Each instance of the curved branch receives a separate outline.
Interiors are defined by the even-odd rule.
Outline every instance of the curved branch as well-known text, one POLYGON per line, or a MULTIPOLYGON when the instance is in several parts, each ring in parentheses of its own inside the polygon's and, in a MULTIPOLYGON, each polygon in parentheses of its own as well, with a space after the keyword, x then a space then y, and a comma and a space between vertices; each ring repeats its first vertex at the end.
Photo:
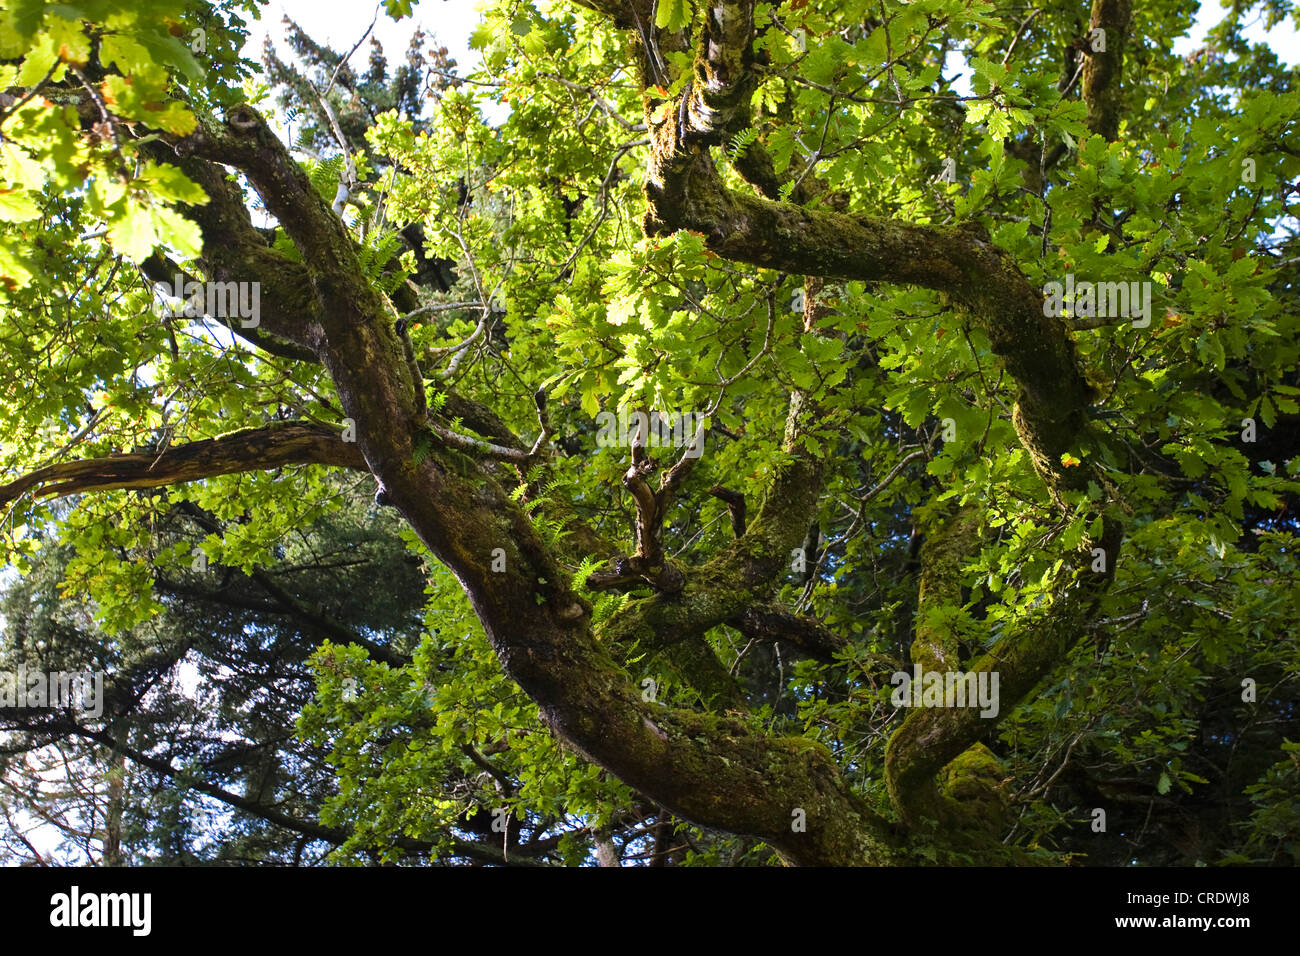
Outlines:
POLYGON ((734 537, 738 539, 744 535, 746 523, 746 502, 743 494, 719 485, 714 485, 709 490, 710 495, 721 500, 727 505, 734 537))
MULTIPOLYGON (((278 288, 273 284, 258 286, 259 326, 247 327, 226 317, 212 316, 207 317, 224 325, 230 332, 266 353, 282 358, 319 365, 319 358, 311 349, 263 330, 261 326, 264 321, 268 329, 283 329, 287 326, 285 289, 278 288)), ((141 264, 141 271, 155 283, 172 287, 179 281, 183 284, 199 280, 161 252, 156 252, 141 264)), ((227 250, 232 246, 228 233, 220 245, 227 250)), ((305 274, 293 287, 298 289, 305 280, 305 274)), ((215 256, 207 256, 207 263, 214 265, 215 256)), ((292 272, 294 267, 286 262, 286 271, 292 272)), ((228 268, 225 273, 232 274, 228 268)))
POLYGON ((913 708, 888 742, 885 759, 886 780, 892 800, 906 823, 914 823, 922 815, 936 816, 937 793, 933 778, 944 766, 992 732, 999 722, 1043 680, 1087 631, 1087 623, 1098 601, 1112 580, 1122 537, 1122 525, 1106 518, 1100 544, 1108 557, 1106 573, 1091 572, 1082 553, 1073 554, 1073 566, 1065 569, 1066 585, 1059 589, 1053 605, 1017 623, 1014 630, 968 667, 970 673, 998 674, 997 711, 986 718, 974 707, 913 708))
MULTIPOLYGON (((647 120, 652 142, 645 190, 648 204, 644 227, 648 236, 688 229, 703 234, 707 248, 729 260, 814 277, 909 284, 941 292, 968 309, 989 335, 992 348, 1020 387, 1012 423, 1054 500, 1064 491, 1083 489, 1094 473, 1092 466, 1067 470, 1062 456, 1086 451, 1090 434, 1089 407, 1094 395, 1081 370, 1069 331, 1059 318, 1045 315, 1043 297, 1011 257, 991 243, 979 225, 935 226, 772 201, 778 185, 766 162, 742 172, 764 197, 726 187, 706 147, 743 111, 742 101, 731 96, 747 88, 752 24, 746 21, 747 3, 719 0, 710 7, 688 87, 676 116, 647 98, 647 120)), ((771 487, 783 498, 793 497, 783 521, 766 507, 759 523, 773 536, 752 543, 750 533, 690 579, 679 601, 656 597, 636 603, 608 623, 601 637, 671 643, 737 611, 736 599, 779 571, 771 563, 811 514, 821 487, 821 469, 805 455, 796 454, 771 487)), ((927 811, 918 799, 939 769, 974 743, 981 731, 976 710, 914 710, 889 743, 886 766, 891 795, 908 823, 927 811)), ((1026 624, 977 663, 973 669, 1003 668, 1003 690, 1014 704, 1059 662, 1077 634, 1072 622, 1109 583, 1109 575, 1096 575, 1060 597, 1046 617, 1026 624)), ((1123 28, 1107 38, 1115 53, 1091 63, 1093 84, 1089 88, 1099 123, 1111 123, 1123 42, 1123 28)), ((1126 27, 1131 0, 1095 0, 1094 18, 1104 27, 1126 27)), ((1113 563, 1122 533, 1118 523, 1107 519, 1102 542, 1113 563)), ((921 634, 921 648, 933 649, 921 634)))
MULTIPOLYGON (((206 204, 181 207, 185 215, 200 227, 204 241, 200 264, 208 279, 219 282, 258 281, 259 325, 255 328, 236 327, 231 330, 270 353, 289 358, 316 362, 321 336, 318 305, 312 298, 307 267, 269 247, 265 237, 254 228, 241 189, 221 167, 195 158, 158 140, 142 145, 142 151, 160 162, 174 162, 208 197, 206 204)), ((177 270, 163 271, 167 265, 157 255, 144 263, 146 272, 154 281, 172 283, 177 270)))
MULTIPOLYGON (((416 439, 425 424, 416 413, 410 377, 393 325, 396 315, 369 285, 340 223, 253 110, 241 107, 232 112, 225 130, 208 131, 188 144, 196 153, 241 168, 301 251, 320 312, 318 354, 336 386, 344 412, 356 422, 358 447, 386 494, 433 553, 453 571, 465 589, 506 673, 539 705, 543 723, 575 749, 685 820, 763 839, 792 861, 819 864, 886 862, 894 855, 888 827, 843 779, 829 750, 803 738, 776 738, 741 721, 645 701, 626 670, 591 630, 591 608, 570 589, 568 576, 523 509, 501 487, 492 462, 477 463, 442 443, 417 456, 416 439), (803 819, 804 829, 792 828, 792 819, 803 819)), ((763 506, 726 575, 767 587, 782 566, 781 548, 802 534, 808 512, 817 501, 822 466, 799 455, 777 469, 791 488, 763 506), (794 522, 784 513, 790 505, 801 515, 794 522)))
POLYGON ((776 605, 756 605, 748 608, 728 622, 749 638, 763 642, 777 641, 791 645, 809 657, 825 662, 833 662, 835 653, 850 647, 850 641, 835 633, 814 618, 798 615, 776 605))
POLYGON ((771 201, 726 188, 707 153, 699 152, 676 172, 665 166, 657 187, 652 176, 646 187, 650 205, 645 229, 655 235, 686 228, 704 233, 709 248, 728 259, 781 271, 831 278, 911 284, 945 293, 969 308, 988 334, 993 349, 1020 387, 1017 428, 1041 475, 1053 491, 1086 486, 1086 469, 1065 470, 1060 454, 1081 447, 1093 394, 1078 365, 1075 349, 1060 318, 1044 315, 1042 291, 1031 286, 1016 264, 990 241, 978 226, 942 226, 915 224, 883 217, 854 216, 771 201))
POLYGON ((61 497, 85 491, 159 487, 239 472, 266 470, 292 464, 319 464, 365 471, 366 466, 356 445, 343 441, 340 433, 318 425, 299 422, 282 422, 171 447, 159 453, 111 455, 103 458, 57 463, 34 470, 0 487, 0 505, 8 504, 34 488, 40 497, 61 497))

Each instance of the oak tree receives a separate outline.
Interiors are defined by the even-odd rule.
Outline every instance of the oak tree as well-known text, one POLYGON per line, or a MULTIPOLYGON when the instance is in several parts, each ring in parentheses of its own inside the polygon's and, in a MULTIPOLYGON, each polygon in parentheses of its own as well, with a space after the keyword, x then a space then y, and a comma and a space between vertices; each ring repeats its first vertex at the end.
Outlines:
MULTIPOLYGON (((294 76, 239 59, 251 3, 20 1, 0 12, 0 273, 5 541, 14 568, 32 576, 61 540, 75 551, 60 574, 112 642, 164 615, 160 588, 196 562, 273 578, 288 535, 346 507, 357 481, 374 482, 369 521, 400 517, 408 547, 425 561, 427 635, 414 647, 388 648, 389 633, 336 633, 314 655, 318 699, 300 710, 299 733, 331 754, 341 782, 321 807, 322 833, 348 852, 461 847, 476 824, 451 782, 475 774, 484 814, 527 821, 534 860, 632 857, 646 840, 654 861, 782 860, 794 864, 1127 860, 1125 843, 1160 807, 1158 859, 1275 861, 1296 854, 1295 754, 1297 377, 1296 72, 1242 39, 1243 2, 1190 58, 1170 52, 1194 12, 1183 2, 1106 0, 1030 9, 996 0, 883 1, 619 0, 491 3, 473 40, 483 65, 462 76, 436 51, 390 85, 382 55, 360 76, 345 52, 295 45, 317 67, 294 76), (900 676, 927 672, 993 691, 985 706, 957 706, 923 679, 899 708, 900 676), (196 550, 164 527, 179 514, 210 529, 196 550), (1200 795, 1199 831, 1178 826, 1180 798, 1200 795), (303 117, 276 117, 269 77, 303 117)), ((61 721, 130 762, 149 756, 75 714, 61 721)), ((521 836, 492 826, 505 862, 521 836)), ((396 584, 379 571, 359 588, 379 594, 396 584)))

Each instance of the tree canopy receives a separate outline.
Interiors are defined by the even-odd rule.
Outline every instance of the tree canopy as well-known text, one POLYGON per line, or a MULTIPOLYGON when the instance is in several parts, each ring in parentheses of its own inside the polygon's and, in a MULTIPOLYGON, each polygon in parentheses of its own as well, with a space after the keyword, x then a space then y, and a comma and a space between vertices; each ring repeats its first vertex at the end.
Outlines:
MULTIPOLYGON (((1232 1, 1201 51, 1173 54, 1198 10, 1189 0, 1102 0, 1032 7, 998 1, 490 0, 471 41, 482 62, 466 71, 421 30, 395 68, 378 42, 333 50, 286 21, 292 56, 240 57, 257 2, 7 0, 0 14, 0 531, 6 552, 0 670, 104 674, 103 711, 0 700, 8 861, 713 865, 1288 863, 1300 862, 1300 576, 1296 556, 1300 421, 1297 69, 1241 35, 1252 14, 1300 24, 1291 0, 1232 1), (32 842, 37 829, 59 834, 56 853, 32 842)), ((385 0, 381 15, 406 21, 410 0, 385 0)))

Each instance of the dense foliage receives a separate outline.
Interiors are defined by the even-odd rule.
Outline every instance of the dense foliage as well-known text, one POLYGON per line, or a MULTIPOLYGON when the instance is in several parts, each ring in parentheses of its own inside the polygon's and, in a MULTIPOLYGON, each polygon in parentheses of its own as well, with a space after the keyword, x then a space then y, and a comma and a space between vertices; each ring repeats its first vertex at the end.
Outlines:
MULTIPOLYGON (((295 60, 239 58, 255 3, 7 1, 0 13, 0 439, 4 546, 3 669, 106 671, 105 713, 3 706, 5 859, 120 862, 889 863, 1296 863, 1300 854, 1300 573, 1295 552, 1300 433, 1297 72, 1240 35, 1254 8, 1238 1, 1192 57, 1170 52, 1197 10, 1188 0, 1099 0, 1031 9, 1000 1, 494 0, 471 41, 483 64, 465 73, 420 32, 396 69, 372 43, 366 69, 286 23, 295 60), (994 707, 895 706, 898 671, 997 675, 994 707), (186 280, 208 293, 186 311, 186 280), (677 423, 646 435, 654 411, 677 423)), ((1290 0, 1268 0, 1265 16, 1300 21, 1290 0)))

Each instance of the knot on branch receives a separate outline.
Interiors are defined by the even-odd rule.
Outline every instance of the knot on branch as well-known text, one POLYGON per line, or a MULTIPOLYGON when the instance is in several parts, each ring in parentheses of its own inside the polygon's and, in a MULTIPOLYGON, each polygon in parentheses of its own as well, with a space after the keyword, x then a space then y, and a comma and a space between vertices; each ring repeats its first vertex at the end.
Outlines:
POLYGON ((227 116, 226 123, 232 129, 240 133, 246 134, 257 130, 265 125, 263 118, 250 106, 246 104, 239 104, 227 116))

